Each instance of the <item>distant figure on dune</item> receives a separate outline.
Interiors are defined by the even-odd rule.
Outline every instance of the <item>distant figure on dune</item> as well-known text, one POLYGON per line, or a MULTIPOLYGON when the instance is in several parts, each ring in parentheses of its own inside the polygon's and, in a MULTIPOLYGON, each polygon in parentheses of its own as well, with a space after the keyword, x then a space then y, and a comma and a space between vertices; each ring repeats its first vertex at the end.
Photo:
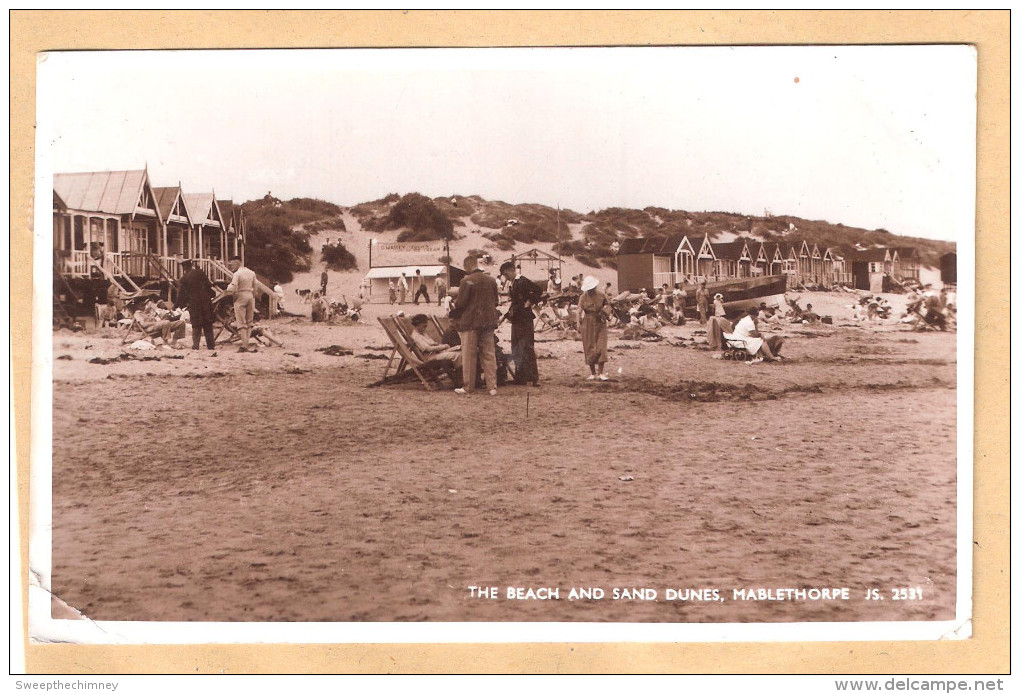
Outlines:
POLYGON ((323 270, 320 277, 320 285, 321 283, 320 292, 323 295, 325 295, 327 291, 328 279, 328 274, 326 270, 323 270))

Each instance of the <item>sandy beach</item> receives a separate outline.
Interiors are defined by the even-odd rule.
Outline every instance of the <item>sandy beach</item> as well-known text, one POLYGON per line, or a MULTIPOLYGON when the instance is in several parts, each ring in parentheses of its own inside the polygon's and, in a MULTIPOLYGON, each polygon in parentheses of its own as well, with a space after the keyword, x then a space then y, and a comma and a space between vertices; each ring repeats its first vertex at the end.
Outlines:
POLYGON ((956 595, 956 334, 909 332, 901 324, 853 325, 845 306, 853 298, 833 293, 804 296, 835 325, 784 325, 786 362, 751 366, 712 358, 697 323, 665 328, 663 342, 624 341, 612 330, 608 383, 586 383, 580 343, 552 331, 537 334, 541 388, 507 386, 495 397, 426 391, 419 383, 373 388, 391 352, 376 318, 394 307, 369 305, 359 325, 323 325, 298 317, 266 322, 285 345, 240 355, 232 345, 218 351, 158 350, 128 356, 112 330, 53 334, 53 590, 64 601, 96 620, 243 621, 534 621, 741 622, 933 620, 953 618, 956 595), (849 588, 849 600, 738 599, 735 590, 849 588), (559 600, 505 599, 507 587, 558 589, 559 600), (567 600, 570 588, 604 589, 603 599, 567 600), (473 598, 469 586, 499 586, 499 599, 473 598), (921 598, 895 600, 898 588, 920 588, 921 598), (335 345, 351 351, 343 357, 315 350, 335 345), (865 600, 867 588, 880 589, 883 600, 865 600))

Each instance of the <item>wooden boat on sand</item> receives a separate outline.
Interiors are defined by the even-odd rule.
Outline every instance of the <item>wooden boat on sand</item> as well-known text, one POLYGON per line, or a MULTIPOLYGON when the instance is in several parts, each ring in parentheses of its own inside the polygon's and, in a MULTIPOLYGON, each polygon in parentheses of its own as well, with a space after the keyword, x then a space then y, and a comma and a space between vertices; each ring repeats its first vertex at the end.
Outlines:
MULTIPOLYGON (((750 307, 764 303, 768 306, 782 305, 787 285, 787 275, 781 274, 742 279, 730 279, 706 283, 710 314, 715 294, 722 294, 723 305, 728 315, 733 315, 750 307)), ((684 313, 687 317, 698 318, 697 310, 696 285, 688 285, 684 287, 687 294, 684 304, 684 313)))

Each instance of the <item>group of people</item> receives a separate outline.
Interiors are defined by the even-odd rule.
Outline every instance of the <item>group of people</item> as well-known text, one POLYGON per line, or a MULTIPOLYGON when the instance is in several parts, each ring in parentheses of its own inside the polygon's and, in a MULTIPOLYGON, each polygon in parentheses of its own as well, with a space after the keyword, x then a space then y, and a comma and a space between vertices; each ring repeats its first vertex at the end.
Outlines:
POLYGON ((913 291, 907 298, 907 309, 903 321, 915 324, 915 329, 930 329, 944 331, 955 325, 956 309, 956 292, 954 287, 944 287, 937 293, 930 285, 926 285, 921 291, 913 291))
MULTIPOLYGON (((515 384, 539 386, 539 375, 535 347, 535 309, 542 303, 543 291, 538 285, 520 274, 513 261, 503 262, 499 272, 507 287, 509 306, 505 314, 499 312, 499 287, 495 279, 480 269, 474 255, 465 258, 464 268, 466 273, 459 286, 456 299, 450 312, 458 334, 460 349, 456 356, 461 368, 462 382, 454 391, 459 394, 471 394, 477 390, 476 376, 479 369, 489 395, 497 395, 496 330, 503 320, 511 325, 510 352, 515 384)), ((586 363, 591 371, 588 380, 609 380, 604 370, 608 355, 608 325, 613 314, 609 300, 604 293, 598 290, 599 280, 589 275, 583 279, 577 288, 580 293, 576 313, 586 363)), ((424 333, 425 316, 417 316, 411 320, 416 327, 414 339, 423 351, 433 355, 454 358, 450 345, 431 341, 424 333)))
MULTIPOLYGON (((408 293, 412 293, 412 301, 417 306, 422 297, 427 305, 431 302, 425 278, 422 274, 420 269, 416 269, 414 276, 409 279, 403 270, 398 278, 389 280, 389 303, 402 305, 406 303, 408 293)), ((438 295, 437 301, 441 304, 447 296, 446 282, 443 276, 439 274, 435 281, 435 289, 438 295)))

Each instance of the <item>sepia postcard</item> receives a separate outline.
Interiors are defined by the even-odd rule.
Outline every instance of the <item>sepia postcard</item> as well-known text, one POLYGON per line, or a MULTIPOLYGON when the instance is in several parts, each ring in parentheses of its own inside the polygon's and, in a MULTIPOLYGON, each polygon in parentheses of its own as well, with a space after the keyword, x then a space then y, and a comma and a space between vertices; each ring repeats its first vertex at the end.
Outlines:
POLYGON ((253 50, 44 50, 36 59, 32 301, 31 435, 27 621, 29 644, 424 644, 837 642, 961 640, 973 637, 978 50, 971 44, 264 48, 253 50))

